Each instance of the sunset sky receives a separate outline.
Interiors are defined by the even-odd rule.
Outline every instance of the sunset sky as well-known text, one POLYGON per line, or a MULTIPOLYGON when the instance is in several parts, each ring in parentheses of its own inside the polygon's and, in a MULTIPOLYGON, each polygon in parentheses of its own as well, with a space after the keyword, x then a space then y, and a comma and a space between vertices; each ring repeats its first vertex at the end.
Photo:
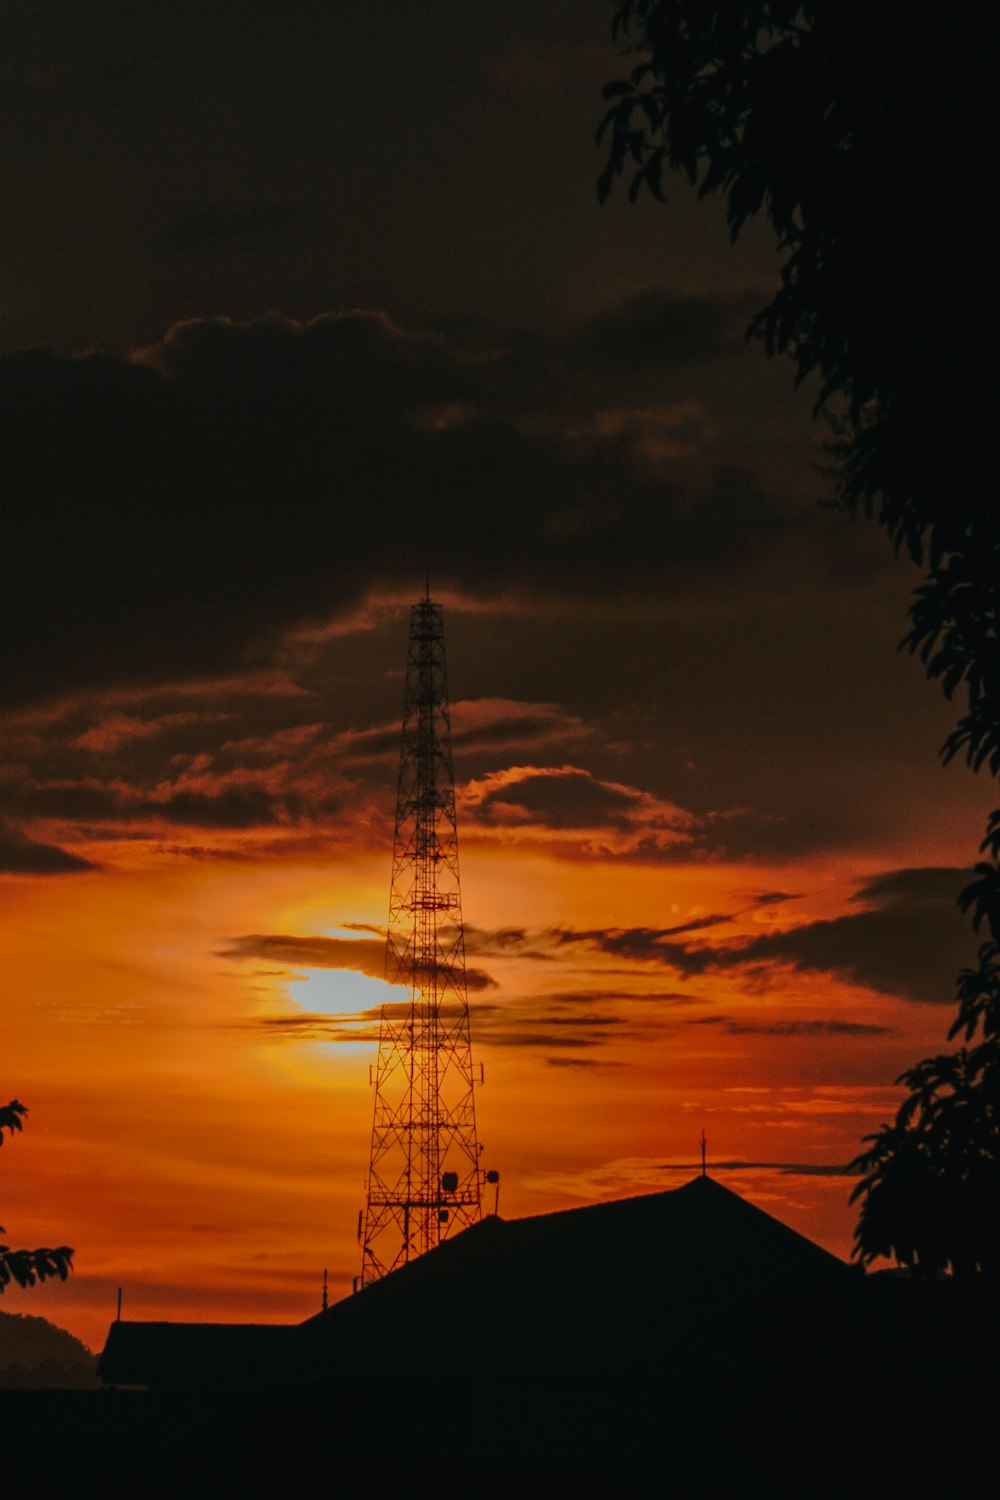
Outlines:
POLYGON ((425 579, 445 607, 475 1057, 486 1067, 478 1123, 507 1217, 679 1184, 704 1132, 719 1178, 842 1255, 854 1225, 843 1167, 896 1105, 895 1075, 944 1040, 956 975, 976 945, 954 902, 981 836, 991 785, 935 756, 955 714, 899 645, 916 573, 872 524, 835 511, 814 397, 743 332, 774 286, 776 262, 760 227, 730 248, 720 208, 672 183, 666 204, 596 201, 601 84, 620 73, 606 0, 370 0, 365 5, 163 4, 14 0, 2 63, 8 122, 0 387, 7 579, 0 603, 0 906, 5 1064, 0 1094, 30 1106, 25 1131, 0 1152, 0 1216, 10 1245, 73 1244, 71 1281, 4 1296, 3 1310, 42 1313, 100 1347, 121 1285, 126 1316, 294 1321, 318 1309, 324 1266, 339 1297, 360 1267, 355 1227, 364 1196, 396 772, 408 612, 425 579))

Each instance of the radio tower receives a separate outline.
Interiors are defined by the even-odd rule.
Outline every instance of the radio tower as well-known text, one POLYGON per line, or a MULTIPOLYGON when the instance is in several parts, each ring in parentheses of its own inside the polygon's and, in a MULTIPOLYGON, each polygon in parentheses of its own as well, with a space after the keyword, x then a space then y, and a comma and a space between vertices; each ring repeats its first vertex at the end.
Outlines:
POLYGON ((385 1002, 381 1015, 367 1199, 359 1229, 363 1248, 361 1283, 368 1284, 439 1244, 448 1234, 480 1220, 482 1176, 476 1126, 442 612, 428 593, 411 610, 384 977, 409 995, 385 1002))

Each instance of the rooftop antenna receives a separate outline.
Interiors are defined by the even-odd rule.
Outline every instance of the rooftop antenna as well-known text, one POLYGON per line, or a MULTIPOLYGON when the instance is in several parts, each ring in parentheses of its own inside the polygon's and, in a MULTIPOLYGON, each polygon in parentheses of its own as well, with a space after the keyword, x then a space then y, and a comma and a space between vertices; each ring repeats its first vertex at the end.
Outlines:
POLYGON ((374 1081, 375 1095, 366 1206, 361 1219, 362 1286, 374 1281, 481 1219, 483 1178, 477 1137, 446 670, 442 606, 430 599, 428 571, 424 597, 411 608, 384 976, 397 990, 382 1008, 374 1081))
POLYGON ((324 1312, 328 1309, 329 1302, 328 1295, 328 1271, 325 1267, 323 1271, 322 1294, 322 1301, 321 1305, 324 1312))
POLYGON ((706 1155, 706 1135, 703 1127, 701 1134, 700 1146, 701 1154, 701 1173, 702 1177, 707 1176, 706 1155))

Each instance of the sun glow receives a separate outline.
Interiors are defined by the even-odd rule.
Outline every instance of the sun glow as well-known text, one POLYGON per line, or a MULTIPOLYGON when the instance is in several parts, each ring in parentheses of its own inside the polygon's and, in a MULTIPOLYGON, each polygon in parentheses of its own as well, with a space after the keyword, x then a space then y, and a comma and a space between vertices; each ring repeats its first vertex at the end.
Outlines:
POLYGON ((325 1016, 332 1022, 355 1018, 359 1020, 376 1020, 382 1005, 389 1001, 397 1001, 405 996, 405 991, 382 980, 351 970, 318 969, 307 969, 292 977, 291 997, 308 1012, 325 1016))

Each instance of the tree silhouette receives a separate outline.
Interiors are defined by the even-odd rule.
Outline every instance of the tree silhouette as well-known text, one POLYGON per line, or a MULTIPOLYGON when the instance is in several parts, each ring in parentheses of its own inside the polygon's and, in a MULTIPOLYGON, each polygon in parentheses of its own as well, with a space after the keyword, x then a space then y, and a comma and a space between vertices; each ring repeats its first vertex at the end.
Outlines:
MULTIPOLYGON (((977 967, 963 971, 958 980, 959 1009, 948 1036, 976 1044, 919 1062, 896 1080, 910 1091, 893 1122, 865 1139, 869 1146, 851 1165, 865 1174, 850 1198, 861 1202, 854 1253, 866 1265, 880 1256, 891 1256, 918 1273, 932 1275, 949 1268, 955 1275, 1000 1275, 1000 1238, 996 1223, 996 1205, 1000 1199, 1000 951, 995 920, 991 920, 995 869, 985 864, 961 898, 962 906, 973 909, 975 926, 989 925, 990 937, 980 947, 977 967)), ((995 836, 997 814, 991 820, 991 837, 995 836)))
POLYGON ((608 148, 598 192, 603 199, 624 175, 633 199, 645 189, 662 198, 665 168, 682 171, 704 196, 721 192, 734 240, 749 219, 763 215, 772 226, 780 259, 780 290, 750 326, 771 352, 791 356, 799 380, 817 379, 816 407, 835 424, 839 501, 873 515, 929 571, 914 604, 908 643, 951 697, 964 685, 970 704, 944 751, 1000 771, 1000 524, 985 477, 993 475, 991 397, 969 364, 992 276, 985 225, 986 199, 968 148, 987 125, 986 64, 959 28, 919 26, 903 0, 839 0, 837 5, 778 0, 731 0, 707 7, 696 0, 625 0, 615 10, 614 31, 641 59, 627 77, 605 86, 610 106, 597 132, 608 148), (942 201, 922 213, 932 192, 942 201))
POLYGON ((865 1174, 850 1200, 861 1199, 855 1252, 864 1265, 881 1256, 892 1257, 918 1274, 931 1275, 947 1270, 962 1277, 977 1273, 998 1274, 997 1235, 993 1222, 1000 1184, 1000 1059, 995 1043, 922 1060, 899 1079, 910 1091, 894 1122, 866 1138, 870 1146, 854 1163, 865 1174))
MULTIPOLYGON (((73 1252, 69 1247, 63 1246, 54 1249, 44 1248, 33 1250, 13 1250, 0 1243, 0 1295, 13 1282, 22 1287, 33 1286, 37 1282, 57 1276, 65 1281, 70 1271, 73 1252)), ((0 1106, 0 1144, 3 1144, 5 1130, 12 1133, 22 1130, 27 1108, 16 1099, 4 1106, 0 1106)))
MULTIPOLYGON (((960 25, 924 23, 905 0, 804 0, 621 0, 614 13, 613 33, 638 59, 626 77, 606 85, 607 110, 598 133, 608 152, 597 190, 603 200, 622 176, 633 200, 644 190, 662 198, 666 169, 682 171, 702 195, 722 194, 733 240, 752 217, 770 221, 780 259, 780 287, 748 330, 815 384, 815 410, 831 421, 839 503, 872 516, 927 572, 912 604, 908 645, 949 698, 964 694, 965 706, 941 753, 1000 774, 1000 512, 993 500, 989 382, 978 378, 978 340, 993 282, 986 193, 974 143, 989 139, 989 56, 960 25)), ((959 1013, 949 1036, 980 1037, 976 1047, 918 1063, 898 1080, 910 1090, 894 1124, 877 1132, 855 1164, 864 1172, 855 1253, 865 1262, 889 1252, 914 1268, 997 1269, 1000 1233, 987 1209, 996 1201, 1000 963, 1000 812, 991 818, 974 881, 960 898, 985 940, 976 966, 959 977, 959 1013)))

